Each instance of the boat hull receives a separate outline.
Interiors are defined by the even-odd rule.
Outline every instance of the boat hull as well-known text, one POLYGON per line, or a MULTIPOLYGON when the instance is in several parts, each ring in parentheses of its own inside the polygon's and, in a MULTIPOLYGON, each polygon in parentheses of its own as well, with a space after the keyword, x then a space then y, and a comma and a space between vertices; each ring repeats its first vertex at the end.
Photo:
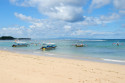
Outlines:
POLYGON ((12 47, 28 47, 28 45, 12 45, 12 47))
POLYGON ((77 47, 83 47, 85 45, 74 45, 77 47))

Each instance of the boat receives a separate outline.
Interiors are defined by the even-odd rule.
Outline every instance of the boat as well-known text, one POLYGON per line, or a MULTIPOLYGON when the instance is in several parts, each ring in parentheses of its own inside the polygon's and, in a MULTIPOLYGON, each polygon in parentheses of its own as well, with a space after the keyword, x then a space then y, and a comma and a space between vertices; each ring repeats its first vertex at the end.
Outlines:
POLYGON ((76 44, 73 46, 80 47, 86 47, 88 45, 84 44, 76 44))
POLYGON ((26 47, 30 45, 25 42, 14 42, 16 43, 11 46, 14 47, 26 47))
POLYGON ((77 44, 74 46, 79 47, 83 47, 85 45, 81 44, 77 44))
POLYGON ((43 50, 51 50, 56 48, 57 47, 55 43, 43 43, 42 47, 40 48, 43 50))
POLYGON ((120 45, 124 45, 124 43, 123 43, 115 42, 117 43, 113 43, 113 45, 120 46, 120 45))

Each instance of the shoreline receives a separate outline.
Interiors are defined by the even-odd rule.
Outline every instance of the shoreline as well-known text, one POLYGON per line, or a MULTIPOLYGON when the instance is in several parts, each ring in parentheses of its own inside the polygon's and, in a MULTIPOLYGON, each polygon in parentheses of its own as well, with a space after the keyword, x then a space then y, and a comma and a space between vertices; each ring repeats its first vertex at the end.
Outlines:
MULTIPOLYGON (((107 43, 105 42, 99 42, 98 41, 99 45, 97 43, 97 47, 96 45, 91 47, 91 43, 93 45, 92 43, 95 43, 93 42, 88 42, 88 44, 89 46, 85 48, 76 48, 69 45, 72 44, 72 42, 70 41, 66 41, 64 40, 61 42, 65 45, 60 47, 61 43, 57 43, 60 41, 50 40, 58 44, 59 48, 57 46, 57 49, 53 51, 49 51, 43 52, 40 50, 38 49, 40 49, 42 45, 37 45, 39 46, 31 45, 30 47, 24 48, 26 47, 18 48, 12 48, 13 41, 12 43, 12 41, 10 42, 9 40, 9 43, 5 43, 5 42, 0 43, 1 45, 0 50, 7 50, 7 51, 19 53, 24 54, 30 54, 42 56, 45 55, 45 56, 54 57, 62 58, 71 59, 90 61, 96 62, 107 63, 116 64, 125 65, 125 58, 124 53, 125 53, 124 49, 125 47, 121 48, 123 47, 112 47, 111 43, 109 42, 108 42, 105 47, 105 45, 101 45, 107 43), (70 44, 68 44, 68 46, 65 47, 65 46, 68 42, 70 42, 70 44), (111 49, 111 50, 109 49, 110 47, 111 49)), ((74 42, 81 41, 83 40, 75 40, 77 41, 72 41, 74 42)), ((29 43, 34 42, 36 41, 29 41, 31 42, 26 42, 29 43)), ((37 42, 41 42, 41 40, 37 41, 37 42)), ((47 40, 42 40, 42 42, 43 42, 47 40)), ((113 40, 112 42, 114 42, 113 40)))
POLYGON ((0 49, 0 82, 5 83, 45 83, 124 83, 125 81, 125 67, 124 65, 105 63, 94 62, 88 61, 79 60, 60 58, 44 56, 38 56, 26 54, 22 54, 5 51, 1 51, 0 49))
POLYGON ((44 56, 51 57, 60 58, 69 59, 78 60, 87 61, 96 62, 103 63, 116 64, 125 65, 125 60, 114 59, 106 58, 101 58, 93 57, 89 57, 83 56, 85 57, 79 57, 75 56, 75 53, 74 55, 70 54, 64 54, 49 52, 42 52, 34 50, 33 52, 31 51, 28 52, 19 50, 7 49, 2 50, 4 49, 0 49, 0 50, 4 51, 13 52, 21 54, 33 55, 40 56, 44 56))

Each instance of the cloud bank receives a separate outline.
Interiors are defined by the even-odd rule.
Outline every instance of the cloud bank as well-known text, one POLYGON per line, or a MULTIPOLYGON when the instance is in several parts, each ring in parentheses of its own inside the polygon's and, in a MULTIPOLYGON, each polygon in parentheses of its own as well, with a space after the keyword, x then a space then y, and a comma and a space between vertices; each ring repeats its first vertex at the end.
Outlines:
POLYGON ((18 6, 30 7, 34 7, 38 9, 40 13, 45 15, 49 17, 50 18, 58 19, 61 20, 71 22, 81 21, 84 20, 83 15, 84 11, 83 13, 83 7, 88 0, 50 0, 52 1, 48 0, 10 0, 10 2, 18 6))
POLYGON ((92 0, 91 4, 89 8, 89 11, 92 11, 94 9, 100 8, 107 5, 112 4, 116 9, 121 10, 125 9, 125 4, 124 6, 125 0, 92 0))
MULTIPOLYGON (((94 38, 93 37, 99 38, 104 37, 111 35, 111 39, 114 35, 114 37, 118 34, 124 34, 124 32, 120 33, 120 31, 118 32, 108 31, 110 29, 99 31, 98 32, 99 25, 101 29, 104 26, 112 23, 120 19, 120 18, 125 16, 125 4, 124 6, 125 0, 50 0, 10 0, 11 3, 17 6, 35 8, 43 15, 47 16, 47 18, 45 19, 34 18, 30 16, 26 16, 25 14, 19 13, 15 11, 14 15, 19 19, 25 22, 31 24, 27 27, 23 26, 24 25, 13 27, 5 27, 1 28, 1 31, 3 32, 4 31, 6 33, 2 33, 0 34, 10 35, 8 34, 14 35, 18 34, 20 36, 35 37, 33 38, 39 37, 37 38, 45 37, 43 38, 70 37, 90 37, 94 38), (109 5, 112 6, 112 10, 111 11, 103 15, 101 12, 100 14, 95 16, 91 14, 96 11, 92 11, 95 10, 97 10, 101 8, 109 5), (98 28, 92 29, 94 27, 98 27, 98 28), (87 13, 87 12, 91 12, 92 13, 87 13), (11 33, 11 32, 15 32, 16 33, 11 33)), ((121 26, 124 26, 124 23, 122 23, 121 26)))
POLYGON ((108 17, 109 18, 103 17, 104 18, 100 17, 101 18, 93 17, 83 17, 87 19, 83 20, 85 21, 73 23, 62 21, 55 20, 51 19, 52 20, 48 19, 37 19, 30 16, 27 16, 23 14, 18 13, 14 13, 15 16, 21 20, 29 23, 31 24, 27 27, 23 26, 16 25, 18 26, 10 27, 2 27, 4 28, 0 29, 1 31, 1 35, 10 35, 19 37, 23 37, 38 38, 50 38, 67 37, 75 37, 77 38, 82 37, 97 38, 105 35, 106 36, 110 35, 112 36, 118 34, 122 34, 120 33, 109 32, 103 31, 89 30, 88 31, 87 26, 96 26, 101 25, 105 23, 107 23, 114 19, 116 19, 115 17, 118 15, 115 16, 114 14, 108 17), (87 27, 82 27, 85 26, 87 27), (114 15, 114 18, 113 17, 114 15), (13 32, 15 33, 12 33, 13 32))

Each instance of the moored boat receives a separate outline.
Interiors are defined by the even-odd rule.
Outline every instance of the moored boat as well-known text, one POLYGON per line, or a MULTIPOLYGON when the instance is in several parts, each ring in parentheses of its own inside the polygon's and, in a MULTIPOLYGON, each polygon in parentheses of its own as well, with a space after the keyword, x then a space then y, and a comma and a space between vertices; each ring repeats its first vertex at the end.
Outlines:
POLYGON ((56 48, 57 47, 55 43, 44 43, 41 48, 43 50, 51 50, 56 48))
POLYGON ((14 42, 16 43, 11 46, 14 47, 26 47, 30 45, 25 42, 14 42))
POLYGON ((81 44, 77 44, 74 46, 79 47, 83 47, 85 45, 81 44))
POLYGON ((86 47, 88 45, 86 44, 73 44, 73 46, 80 47, 86 47))

